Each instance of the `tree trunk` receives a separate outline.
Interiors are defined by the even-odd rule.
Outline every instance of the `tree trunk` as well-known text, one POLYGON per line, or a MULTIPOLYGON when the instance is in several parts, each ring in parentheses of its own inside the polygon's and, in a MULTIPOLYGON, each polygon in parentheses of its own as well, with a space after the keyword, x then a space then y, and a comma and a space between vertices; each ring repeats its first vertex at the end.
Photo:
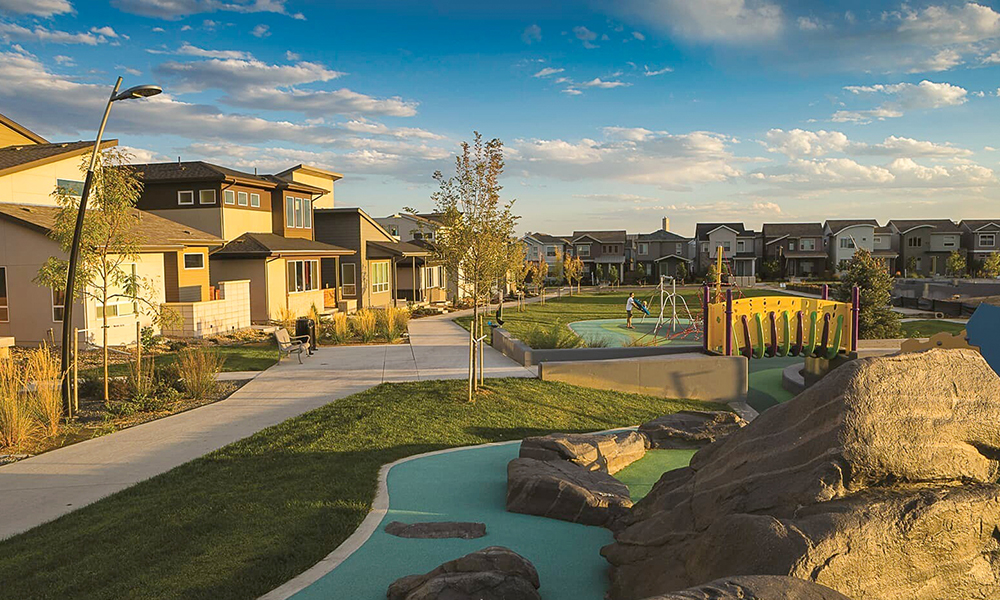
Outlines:
POLYGON ((108 344, 107 309, 107 282, 105 279, 102 295, 103 308, 102 323, 102 334, 103 340, 102 347, 103 387, 103 394, 105 405, 109 400, 109 359, 108 344))
POLYGON ((474 283, 473 290, 473 318, 470 327, 470 354, 468 396, 468 401, 472 402, 475 389, 475 381, 476 377, 475 368, 475 351, 477 336, 478 314, 478 289, 474 283))

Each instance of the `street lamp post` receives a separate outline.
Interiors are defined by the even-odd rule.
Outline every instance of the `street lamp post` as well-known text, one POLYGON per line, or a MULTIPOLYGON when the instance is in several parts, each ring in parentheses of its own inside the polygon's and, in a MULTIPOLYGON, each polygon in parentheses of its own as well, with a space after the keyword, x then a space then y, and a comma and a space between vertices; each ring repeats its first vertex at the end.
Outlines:
POLYGON ((62 390, 65 404, 69 408, 71 400, 71 391, 69 383, 70 349, 72 342, 72 318, 76 281, 76 273, 85 214, 104 131, 112 105, 115 101, 149 97, 163 92, 160 87, 152 85, 141 85, 119 92, 123 77, 118 78, 107 103, 94 145, 79 204, 72 245, 70 252, 63 313, 61 358, 62 390))

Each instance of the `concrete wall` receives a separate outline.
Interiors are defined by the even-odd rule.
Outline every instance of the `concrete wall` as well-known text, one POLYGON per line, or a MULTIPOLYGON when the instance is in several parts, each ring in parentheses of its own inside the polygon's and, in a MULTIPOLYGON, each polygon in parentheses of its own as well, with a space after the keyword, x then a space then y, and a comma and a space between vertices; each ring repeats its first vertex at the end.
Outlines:
POLYGON ((692 347, 672 346, 646 347, 577 348, 569 349, 535 349, 531 348, 502 328, 493 329, 491 345, 506 356, 526 367, 534 366, 548 361, 590 361, 651 356, 659 356, 689 353, 692 347))
POLYGON ((179 319, 163 328, 163 335, 174 337, 192 337, 199 338, 249 328, 251 324, 250 309, 250 280, 220 282, 219 286, 221 299, 201 302, 188 302, 166 303, 162 306, 164 310, 173 312, 179 319))
POLYGON ((707 355, 699 353, 687 353, 668 356, 656 356, 580 362, 570 361, 543 362, 539 367, 540 379, 547 381, 556 381, 586 387, 652 395, 668 398, 682 398, 725 403, 744 400, 748 391, 748 362, 745 357, 739 356, 728 357, 707 355))
POLYGON ((211 259, 210 264, 211 283, 219 287, 223 281, 234 280, 249 280, 250 306, 251 321, 261 323, 269 320, 267 290, 267 281, 265 271, 265 262, 261 259, 211 259))

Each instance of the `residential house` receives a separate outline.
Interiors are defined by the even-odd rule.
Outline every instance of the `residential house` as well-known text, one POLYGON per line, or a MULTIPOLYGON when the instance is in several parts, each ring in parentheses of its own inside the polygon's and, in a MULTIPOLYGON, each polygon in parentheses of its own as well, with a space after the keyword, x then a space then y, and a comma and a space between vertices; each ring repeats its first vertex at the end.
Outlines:
POLYGON ((763 247, 763 261, 777 261, 781 277, 814 277, 823 273, 827 267, 827 253, 824 247, 824 232, 822 223, 772 223, 762 225, 763 247))
MULTIPOLYGON (((341 298, 358 308, 380 308, 394 305, 401 299, 413 299, 401 296, 401 290, 412 292, 420 291, 419 282, 415 287, 414 280, 418 278, 419 259, 427 260, 432 254, 431 250, 413 243, 401 242, 361 208, 352 207, 315 210, 316 238, 323 242, 352 250, 353 254, 342 258, 339 262, 332 260, 322 260, 323 277, 328 280, 339 277, 341 298)), ((447 284, 438 282, 439 288, 447 284)))
POLYGON ((961 221, 960 226, 963 232, 963 245, 968 253, 970 265, 982 263, 990 254, 1000 252, 1000 219, 968 219, 961 221))
POLYGON ((880 227, 875 219, 846 219, 844 220, 827 220, 824 226, 825 243, 831 267, 837 271, 841 270, 846 263, 852 259, 857 248, 863 248, 870 252, 884 264, 887 270, 892 270, 898 253, 893 250, 881 249, 877 251, 874 248, 875 230, 880 227))
POLYGON ((525 246, 526 260, 533 262, 543 260, 549 264, 551 272, 551 267, 560 263, 571 247, 571 237, 551 235, 539 232, 529 232, 522 239, 525 246))
POLYGON ((902 273, 906 276, 934 276, 947 275, 946 266, 948 256, 955 250, 961 251, 963 230, 960 226, 948 219, 934 219, 906 220, 894 219, 889 221, 888 226, 897 240, 898 255, 894 270, 902 273))
MULTIPOLYGON (((338 262, 341 257, 352 255, 354 251, 316 241, 314 233, 314 200, 332 196, 332 184, 340 175, 301 166, 283 172, 281 176, 251 174, 201 161, 135 165, 145 187, 138 206, 152 213, 211 233, 223 239, 227 245, 210 255, 211 282, 234 279, 250 279, 251 315, 254 322, 277 320, 289 315, 304 315, 314 307, 321 312, 339 308, 338 281, 323 277, 320 261, 338 262), (326 188, 295 180, 305 177, 316 182, 324 172, 328 184, 326 188)), ((336 274, 336 266, 328 271, 336 274)))
POLYGON ((874 231, 872 247, 873 256, 883 257, 888 263, 887 268, 898 276, 902 271, 895 269, 895 262, 898 257, 899 251, 899 236, 895 234, 892 228, 888 224, 885 226, 876 227, 874 231))
POLYGON ((575 256, 581 259, 584 266, 582 279, 595 284, 601 281, 606 281, 610 279, 611 267, 616 269, 618 283, 623 280, 625 268, 625 248, 627 240, 626 230, 608 230, 606 231, 574 231, 572 238, 572 250, 575 256))
POLYGON ((658 283, 661 276, 676 277, 678 266, 683 264, 690 279, 694 276, 694 246, 691 239, 661 228, 651 233, 637 235, 635 243, 635 269, 639 274, 639 278, 651 283, 658 283))
POLYGON ((429 255, 425 257, 409 256, 409 272, 403 263, 398 283, 398 292, 400 298, 413 302, 439 303, 465 296, 465 292, 458 286, 458 281, 448 277, 445 267, 441 261, 433 259, 434 243, 442 226, 442 213, 413 213, 401 212, 382 218, 374 219, 398 241, 414 245, 428 251, 429 255))
POLYGON ((704 273, 708 271, 710 264, 716 263, 721 248, 723 260, 739 285, 754 285, 756 281, 757 261, 762 251, 760 238, 755 231, 745 228, 742 223, 734 222, 730 223, 697 223, 695 232, 696 260, 699 272, 704 273))

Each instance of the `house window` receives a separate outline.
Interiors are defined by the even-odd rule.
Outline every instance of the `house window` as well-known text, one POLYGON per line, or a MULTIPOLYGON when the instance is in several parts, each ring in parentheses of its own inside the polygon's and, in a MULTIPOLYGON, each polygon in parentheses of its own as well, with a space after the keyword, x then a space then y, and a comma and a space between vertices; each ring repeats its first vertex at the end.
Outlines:
POLYGON ((722 243, 723 251, 726 252, 730 252, 731 250, 731 242, 729 241, 723 241, 722 243))
POLYGON ((63 322, 64 316, 65 292, 61 290, 52 289, 52 308, 53 322, 63 322))
POLYGON ((238 199, 238 206, 248 206, 248 193, 243 191, 239 191, 237 195, 238 199))
POLYGON ((549 257, 554 257, 557 255, 555 246, 546 246, 546 256, 549 257))
POLYGON ((7 291, 6 267, 0 267, 0 322, 9 322, 9 303, 7 291))
POLYGON ((371 287, 372 293, 389 292, 389 261, 381 261, 371 263, 371 287))
POLYGON ((308 229, 311 228, 312 215, 311 206, 311 200, 307 199, 302 199, 302 217, 303 227, 308 229))
POLYGON ((398 226, 393 225, 389 227, 390 235, 391 235, 395 237, 399 237, 399 233, 398 226))
POLYGON ((745 250, 745 241, 743 240, 737 240, 737 251, 740 252, 744 252, 745 250))
POLYGON ((260 208, 260 193, 250 193, 250 207, 260 208))
POLYGON ((294 198, 289 196, 285 198, 286 208, 286 228, 294 228, 295 215, 294 198))
POLYGON ((854 240, 850 237, 843 237, 839 239, 839 247, 842 249, 850 249, 855 248, 854 240))
POLYGON ((188 270, 203 269, 204 267, 204 253, 184 253, 183 257, 184 265, 184 269, 188 270))
POLYGON ((996 245, 996 234, 992 233, 981 233, 978 237, 979 242, 979 246, 984 247, 992 247, 996 245))
POLYGON ((206 190, 199 190, 199 204, 204 205, 212 205, 216 204, 216 191, 213 189, 206 190))
POLYGON ((288 293, 312 291, 319 289, 318 264, 318 260, 296 260, 287 262, 288 274, 288 293))
POLYGON ((799 242, 800 250, 805 251, 811 251, 815 250, 815 239, 809 238, 805 239, 801 239, 799 242))
POLYGON ((432 231, 428 231, 425 236, 426 241, 427 240, 432 241, 434 240, 434 232, 432 231))
POLYGON ((84 182, 73 180, 57 179, 57 193, 66 196, 74 196, 78 197, 82 196, 82 193, 84 182))
POLYGON ((224 191, 224 203, 227 205, 236 205, 236 194, 234 190, 228 190, 228 189, 224 191))
POLYGON ((96 317, 100 319, 131 315, 137 313, 137 304, 135 298, 127 295, 126 285, 128 281, 136 281, 137 277, 136 264, 127 264, 121 266, 123 285, 108 285, 108 304, 102 304, 98 298, 96 309, 96 317))
POLYGON ((955 236, 945 236, 941 245, 946 248, 954 248, 957 244, 957 240, 955 236))
POLYGON ((423 238, 423 233, 421 232, 413 232, 413 239, 416 240, 422 240, 423 238))
POLYGON ((577 248, 577 255, 581 257, 590 257, 590 245, 579 245, 575 248, 577 248))
POLYGON ((918 237, 910 237, 907 241, 907 246, 913 248, 922 246, 922 238, 918 237))
POLYGON ((795 241, 793 240, 788 242, 788 250, 791 251, 795 251, 796 247, 795 241))
POLYGON ((354 263, 346 262, 341 265, 341 277, 342 289, 341 291, 343 296, 356 296, 356 266, 354 263))
POLYGON ((302 201, 300 198, 294 198, 294 211, 295 215, 294 222, 294 227, 299 228, 303 228, 302 201))
POLYGON ((194 191, 189 190, 187 191, 177 191, 178 205, 194 205, 194 191))
POLYGON ((915 267, 918 271, 922 269, 922 257, 916 257, 915 263, 915 267))
POLYGON ((641 255, 647 255, 648 253, 648 243, 639 243, 638 246, 638 254, 641 255))
POLYGON ((675 253, 679 256, 683 256, 683 244, 681 243, 677 243, 675 253))

